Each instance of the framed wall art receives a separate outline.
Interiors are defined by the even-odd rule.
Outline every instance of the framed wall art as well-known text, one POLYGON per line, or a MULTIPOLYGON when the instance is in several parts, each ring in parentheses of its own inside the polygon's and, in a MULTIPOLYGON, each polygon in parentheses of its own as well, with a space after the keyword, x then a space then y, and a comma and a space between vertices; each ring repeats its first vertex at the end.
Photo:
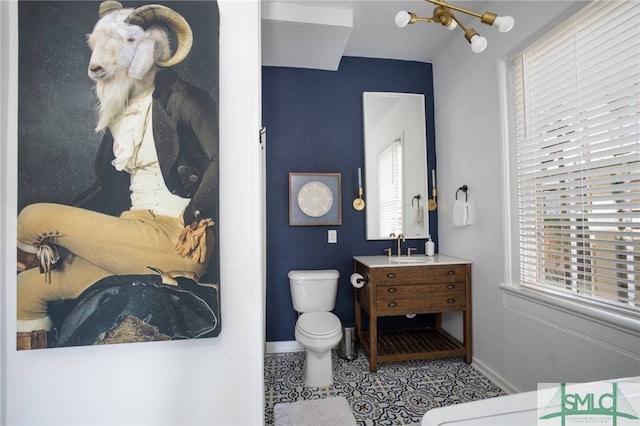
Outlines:
POLYGON ((219 13, 217 1, 166 1, 160 6, 150 1, 125 1, 119 2, 19 1, 18 153, 17 282, 16 346, 18 350, 215 337, 221 332, 219 265, 218 121, 219 13), (117 37, 109 38, 116 23, 130 34, 126 44, 117 37))
POLYGON ((298 226, 341 225, 341 173, 289 173, 289 226, 298 226))

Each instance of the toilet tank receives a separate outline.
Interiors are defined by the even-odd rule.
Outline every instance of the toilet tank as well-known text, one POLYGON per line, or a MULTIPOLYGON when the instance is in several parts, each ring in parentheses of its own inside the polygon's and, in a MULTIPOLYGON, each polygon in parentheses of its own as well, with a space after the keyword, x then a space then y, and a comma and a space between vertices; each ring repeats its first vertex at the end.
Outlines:
POLYGON ((313 312, 330 312, 335 306, 339 274, 338 270, 293 270, 288 273, 293 306, 296 311, 300 313, 313 312))

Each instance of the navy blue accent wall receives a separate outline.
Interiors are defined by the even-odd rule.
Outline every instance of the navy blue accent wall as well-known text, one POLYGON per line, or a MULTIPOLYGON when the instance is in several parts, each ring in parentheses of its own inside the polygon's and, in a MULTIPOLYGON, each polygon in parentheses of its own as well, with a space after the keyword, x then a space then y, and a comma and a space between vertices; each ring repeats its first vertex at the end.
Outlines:
MULTIPOLYGON (((434 169, 436 162, 435 150, 432 65, 425 63, 378 59, 344 57, 338 71, 327 71, 273 67, 262 67, 263 122, 267 129, 267 196, 266 341, 294 341, 294 328, 297 316, 292 306, 287 272, 294 269, 336 269, 341 272, 335 312, 345 326, 354 323, 354 290, 348 280, 353 272, 353 255, 381 255, 387 247, 395 247, 395 241, 366 241, 365 212, 352 209, 352 201, 357 195, 357 167, 364 167, 362 94, 366 91, 416 93, 425 94, 426 111, 428 169, 434 169), (288 174, 291 172, 342 173, 342 226, 288 226, 288 174), (328 229, 337 229, 338 244, 327 244, 328 229)), ((429 217, 431 234, 437 246, 437 214, 431 211, 429 217)), ((416 247, 419 253, 424 253, 424 239, 406 240, 402 247, 416 247)))

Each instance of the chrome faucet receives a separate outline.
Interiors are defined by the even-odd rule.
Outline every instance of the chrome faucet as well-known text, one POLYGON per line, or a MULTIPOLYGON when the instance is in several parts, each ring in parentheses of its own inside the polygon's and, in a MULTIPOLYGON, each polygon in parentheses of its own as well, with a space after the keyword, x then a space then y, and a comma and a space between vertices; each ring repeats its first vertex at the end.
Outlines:
POLYGON ((403 234, 399 234, 397 238, 397 256, 400 257, 402 256, 401 247, 401 242, 405 242, 405 238, 403 234))

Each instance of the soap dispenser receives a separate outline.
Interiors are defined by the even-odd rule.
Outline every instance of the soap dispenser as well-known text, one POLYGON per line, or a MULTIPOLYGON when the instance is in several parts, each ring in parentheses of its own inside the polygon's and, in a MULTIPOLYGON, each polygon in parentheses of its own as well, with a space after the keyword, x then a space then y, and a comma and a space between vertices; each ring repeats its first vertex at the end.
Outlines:
POLYGON ((428 240, 429 241, 425 242, 425 254, 428 256, 434 256, 435 250, 435 244, 431 239, 430 235, 427 236, 428 240))

